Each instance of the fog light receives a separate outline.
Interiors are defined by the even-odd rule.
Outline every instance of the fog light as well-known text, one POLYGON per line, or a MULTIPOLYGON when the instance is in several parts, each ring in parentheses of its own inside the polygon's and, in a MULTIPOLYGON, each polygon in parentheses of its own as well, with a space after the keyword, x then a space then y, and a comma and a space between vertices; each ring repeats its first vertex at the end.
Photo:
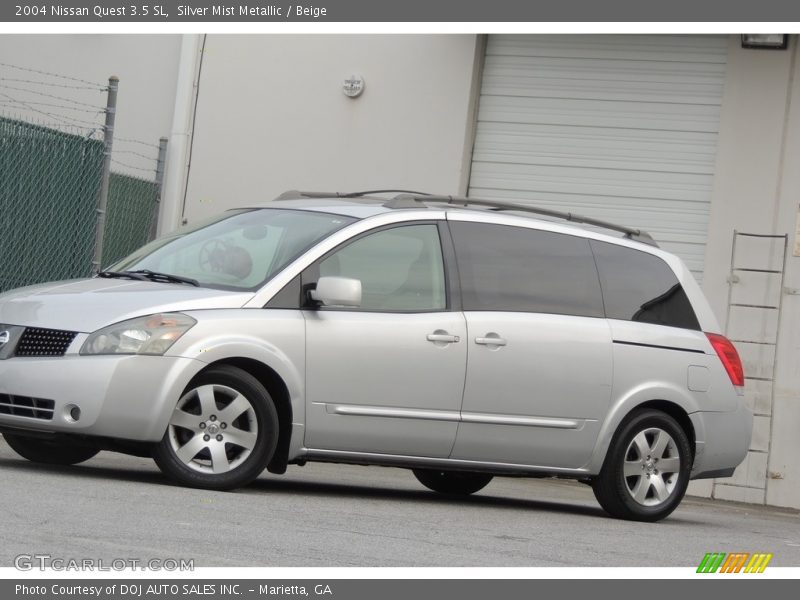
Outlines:
POLYGON ((81 415, 81 411, 79 407, 75 405, 69 405, 65 407, 64 411, 69 421, 75 422, 79 421, 81 415))

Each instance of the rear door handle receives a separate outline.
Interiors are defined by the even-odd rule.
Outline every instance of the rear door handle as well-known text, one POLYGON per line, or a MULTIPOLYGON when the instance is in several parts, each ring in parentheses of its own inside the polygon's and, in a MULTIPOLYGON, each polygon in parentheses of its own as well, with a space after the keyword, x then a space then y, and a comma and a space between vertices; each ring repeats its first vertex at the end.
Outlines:
POLYGON ((484 337, 476 337, 475 342, 476 344, 492 346, 503 346, 507 345, 507 339, 501 338, 496 334, 488 334, 484 337))
POLYGON ((427 341, 438 343, 456 343, 460 341, 460 337, 455 335, 451 335, 446 333, 441 333, 437 331, 426 336, 427 341))

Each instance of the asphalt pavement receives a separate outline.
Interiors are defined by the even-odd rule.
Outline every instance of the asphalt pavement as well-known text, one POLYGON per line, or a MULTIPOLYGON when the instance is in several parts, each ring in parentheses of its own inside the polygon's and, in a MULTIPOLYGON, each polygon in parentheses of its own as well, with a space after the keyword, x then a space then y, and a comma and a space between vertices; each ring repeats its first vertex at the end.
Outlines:
POLYGON ((176 487, 167 481, 150 460, 104 452, 84 464, 72 467, 53 467, 26 462, 0 440, 0 567, 12 567, 17 554, 45 554, 66 559, 194 559, 196 566, 332 566, 339 567, 564 566, 695 567, 707 552, 773 552, 772 566, 800 566, 800 512, 687 497, 674 514, 656 525, 612 520, 598 506, 589 487, 572 481, 496 478, 481 492, 463 499, 448 498, 424 489, 408 470, 321 464, 292 467, 282 477, 264 473, 254 484, 235 492, 212 492, 176 487))

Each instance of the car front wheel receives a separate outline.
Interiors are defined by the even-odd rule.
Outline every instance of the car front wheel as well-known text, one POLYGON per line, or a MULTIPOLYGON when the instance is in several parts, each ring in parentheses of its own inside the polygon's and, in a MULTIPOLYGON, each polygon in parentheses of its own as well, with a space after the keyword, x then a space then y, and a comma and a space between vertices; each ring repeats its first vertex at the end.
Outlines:
POLYGON ((247 372, 229 365, 221 365, 209 369, 196 377, 178 401, 162 440, 154 448, 153 456, 161 471, 180 484, 206 489, 225 490, 240 487, 253 481, 264 469, 275 451, 279 431, 277 414, 272 398, 262 384, 247 372))
POLYGON ((29 461, 54 465, 74 465, 92 459, 100 450, 92 446, 82 445, 66 440, 50 440, 4 433, 4 438, 8 444, 16 453, 29 461))
POLYGON ((447 471, 428 469, 414 469, 413 473, 420 483, 432 490, 443 494, 466 495, 472 494, 482 489, 493 479, 492 475, 471 472, 447 471))
POLYGON ((621 427, 614 437, 601 472, 593 481, 592 485, 596 498, 605 511, 616 518, 651 522, 661 520, 674 511, 684 496, 687 488, 692 464, 691 450, 687 436, 681 427, 672 417, 658 410, 642 410, 632 415, 621 427))

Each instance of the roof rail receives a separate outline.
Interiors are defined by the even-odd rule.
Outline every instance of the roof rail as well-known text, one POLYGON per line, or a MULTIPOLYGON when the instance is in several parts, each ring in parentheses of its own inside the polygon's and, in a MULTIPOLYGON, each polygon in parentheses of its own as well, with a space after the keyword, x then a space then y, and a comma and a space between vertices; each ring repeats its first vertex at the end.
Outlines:
POLYGON ((302 199, 305 198, 334 198, 339 197, 339 192, 332 192, 328 193, 322 192, 302 191, 296 190, 289 190, 282 193, 274 199, 277 201, 302 199))
POLYGON ((590 217, 586 217, 569 212, 560 211, 523 204, 519 204, 500 201, 475 198, 407 193, 403 193, 387 201, 384 206, 388 208, 419 208, 427 203, 449 204, 455 206, 484 206, 496 211, 514 211, 527 212, 566 220, 577 223, 581 223, 605 229, 617 231, 625 234, 625 238, 658 247, 655 241, 650 234, 643 230, 619 225, 590 217))
POLYGON ((410 190, 394 189, 386 189, 384 190, 372 190, 342 193, 343 192, 328 192, 306 191, 292 190, 286 191, 279 195, 275 200, 292 200, 308 198, 359 198, 367 195, 389 193, 406 194, 414 196, 427 196, 430 194, 410 190))

